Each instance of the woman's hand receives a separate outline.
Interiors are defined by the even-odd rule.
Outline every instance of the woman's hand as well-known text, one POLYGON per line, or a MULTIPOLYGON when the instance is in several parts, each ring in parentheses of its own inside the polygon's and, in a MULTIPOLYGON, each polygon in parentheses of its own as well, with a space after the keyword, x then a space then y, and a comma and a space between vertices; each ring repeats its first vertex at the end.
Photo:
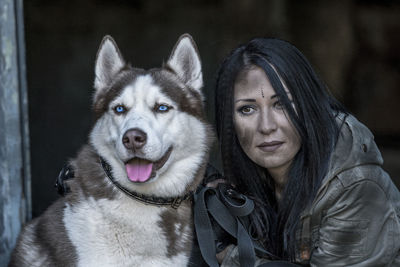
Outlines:
POLYGON ((217 179, 210 182, 205 185, 208 187, 217 188, 218 184, 222 183, 226 183, 224 184, 228 183, 225 179, 219 178, 221 179, 217 179))
POLYGON ((225 249, 218 253, 216 255, 217 260, 220 265, 222 263, 224 259, 227 254, 234 246, 233 244, 229 245, 225 248, 225 249))

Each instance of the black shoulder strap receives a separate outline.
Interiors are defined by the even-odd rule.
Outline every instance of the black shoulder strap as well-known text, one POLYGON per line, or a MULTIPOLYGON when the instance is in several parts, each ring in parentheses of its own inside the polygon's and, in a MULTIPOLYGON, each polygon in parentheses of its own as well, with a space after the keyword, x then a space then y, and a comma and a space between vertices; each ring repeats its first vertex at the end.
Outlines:
POLYGON ((212 230, 212 225, 208 213, 206 205, 206 197, 205 197, 207 193, 212 194, 216 193, 215 189, 205 187, 193 196, 195 201, 194 208, 194 221, 196 234, 200 249, 203 258, 210 267, 217 267, 219 266, 218 262, 216 258, 216 248, 214 240, 214 234, 212 230))
POLYGON ((277 259, 277 257, 260 247, 257 243, 253 242, 244 225, 241 218, 250 214, 254 208, 254 204, 252 200, 230 188, 220 184, 218 189, 206 187, 201 188, 195 195, 194 214, 194 221, 197 238, 202 256, 209 266, 214 267, 219 267, 216 257, 216 251, 213 226, 210 219, 209 215, 227 232, 237 240, 239 255, 240 266, 248 267, 253 267, 255 263, 255 250, 267 255, 272 259, 277 259))

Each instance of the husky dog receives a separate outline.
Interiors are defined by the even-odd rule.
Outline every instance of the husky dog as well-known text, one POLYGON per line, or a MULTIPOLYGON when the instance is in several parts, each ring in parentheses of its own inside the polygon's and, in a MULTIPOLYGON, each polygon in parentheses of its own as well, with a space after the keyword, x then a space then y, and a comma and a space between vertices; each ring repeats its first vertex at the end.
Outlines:
POLYGON ((76 178, 68 181, 71 192, 51 205, 44 214, 30 222, 23 228, 9 266, 175 266, 186 266, 191 252, 193 234, 191 200, 191 195, 203 178, 213 137, 211 128, 205 121, 203 94, 201 90, 203 85, 201 64, 197 48, 190 35, 185 34, 180 37, 167 62, 160 68, 144 70, 126 64, 114 40, 108 36, 103 39, 98 52, 95 67, 95 91, 93 105, 96 120, 87 143, 71 163, 76 178))

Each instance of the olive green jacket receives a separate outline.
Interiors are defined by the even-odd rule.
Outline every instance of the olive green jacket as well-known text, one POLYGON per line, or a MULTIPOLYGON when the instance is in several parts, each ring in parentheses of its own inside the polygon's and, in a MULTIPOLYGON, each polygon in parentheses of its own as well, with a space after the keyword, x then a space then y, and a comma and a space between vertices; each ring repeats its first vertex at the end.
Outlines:
MULTIPOLYGON (((312 205, 302 213, 297 234, 298 245, 296 258, 298 263, 317 266, 400 266, 400 193, 386 172, 381 168, 383 160, 370 131, 353 116, 348 116, 343 124, 337 144, 330 160, 329 170, 320 187, 312 205)), ((225 258, 222 266, 231 266, 237 259, 236 250, 232 249, 225 258)), ((337 120, 342 124, 343 116, 337 120)))

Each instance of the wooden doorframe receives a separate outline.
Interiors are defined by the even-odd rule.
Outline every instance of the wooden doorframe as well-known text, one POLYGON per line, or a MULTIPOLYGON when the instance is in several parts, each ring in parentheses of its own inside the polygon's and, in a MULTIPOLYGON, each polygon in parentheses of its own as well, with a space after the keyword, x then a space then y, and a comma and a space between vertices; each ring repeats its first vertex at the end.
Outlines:
POLYGON ((19 233, 23 224, 31 218, 32 211, 29 139, 28 108, 25 55, 24 24, 23 0, 0 0, 0 266, 7 266, 11 252, 15 245, 19 233))

